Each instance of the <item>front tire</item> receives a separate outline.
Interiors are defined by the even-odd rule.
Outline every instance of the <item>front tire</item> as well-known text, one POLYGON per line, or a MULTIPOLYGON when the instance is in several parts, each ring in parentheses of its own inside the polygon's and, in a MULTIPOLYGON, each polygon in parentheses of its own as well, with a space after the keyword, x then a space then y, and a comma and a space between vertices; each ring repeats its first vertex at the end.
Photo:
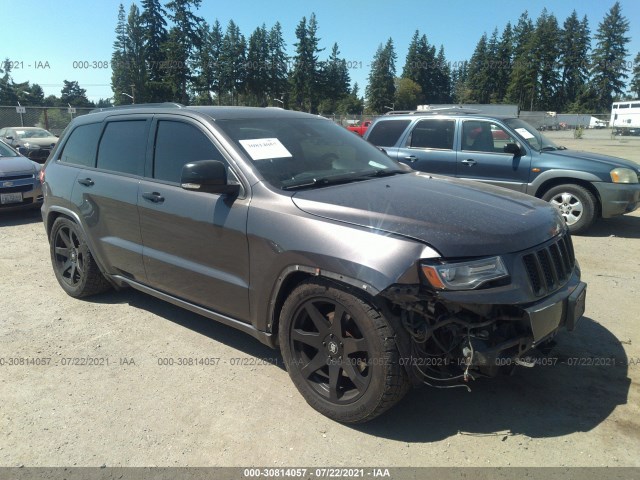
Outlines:
POLYGON ((390 324, 370 303, 324 280, 310 280, 297 287, 285 301, 280 315, 279 338, 283 358, 291 379, 310 406, 326 416, 342 423, 361 423, 371 420, 396 404, 408 392, 409 384, 406 373, 399 363, 399 355, 395 340, 395 334, 390 324))
POLYGON ((51 228, 50 239, 50 251, 53 269, 59 284, 67 294, 75 298, 80 298, 103 292, 111 288, 109 283, 100 271, 77 224, 65 217, 58 217, 51 228))
POLYGON ((585 188, 581 186, 573 184, 564 184, 551 188, 543 195, 542 199, 547 201, 557 208, 564 218, 569 229, 572 234, 579 234, 585 232, 593 223, 596 219, 597 209, 597 200, 591 192, 585 188))

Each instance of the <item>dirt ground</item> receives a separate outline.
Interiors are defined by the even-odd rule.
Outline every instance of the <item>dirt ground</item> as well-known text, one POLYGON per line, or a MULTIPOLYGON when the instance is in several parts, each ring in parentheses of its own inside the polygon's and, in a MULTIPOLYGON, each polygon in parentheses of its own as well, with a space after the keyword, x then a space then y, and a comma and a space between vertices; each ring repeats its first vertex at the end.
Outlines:
MULTIPOLYGON (((638 303, 640 296, 640 213, 599 222, 588 236, 574 237, 575 249, 588 286, 587 311, 573 334, 563 333, 551 355, 557 364, 518 370, 514 376, 473 382, 471 394, 463 389, 436 390, 428 387, 412 391, 400 405, 365 426, 349 427, 330 421, 307 406, 290 381, 278 354, 246 335, 133 290, 111 292, 83 301, 69 298, 57 284, 50 265, 47 240, 38 212, 0 214, 0 466, 385 466, 640 466, 638 447, 640 443, 640 345, 638 303)), ((604 138, 574 140, 596 152, 604 141, 622 149, 614 154, 640 161, 635 138, 625 143, 604 138)), ((568 132, 551 132, 566 144, 573 140, 568 132)))

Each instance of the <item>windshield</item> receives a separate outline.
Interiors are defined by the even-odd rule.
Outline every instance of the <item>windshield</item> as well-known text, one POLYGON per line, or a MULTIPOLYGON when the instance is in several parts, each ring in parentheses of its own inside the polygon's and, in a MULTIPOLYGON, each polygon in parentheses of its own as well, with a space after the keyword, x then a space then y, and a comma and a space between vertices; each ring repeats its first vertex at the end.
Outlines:
POLYGON ((19 156, 17 152, 5 144, 1 142, 0 143, 0 157, 15 157, 19 156))
POLYGON ((18 137, 23 139, 28 138, 39 138, 54 137, 51 133, 46 130, 42 129, 30 129, 28 130, 17 130, 16 133, 18 137))
POLYGON ((521 119, 513 118, 505 120, 505 123, 511 127, 530 147, 538 151, 547 150, 557 150, 562 148, 546 137, 532 126, 521 119))
POLYGON ((400 165, 376 148, 347 130, 326 119, 316 118, 303 119, 297 118, 253 118, 249 119, 221 119, 216 122, 220 127, 247 155, 264 179, 276 188, 284 189, 307 188, 332 184, 363 180, 377 176, 406 172, 400 165))

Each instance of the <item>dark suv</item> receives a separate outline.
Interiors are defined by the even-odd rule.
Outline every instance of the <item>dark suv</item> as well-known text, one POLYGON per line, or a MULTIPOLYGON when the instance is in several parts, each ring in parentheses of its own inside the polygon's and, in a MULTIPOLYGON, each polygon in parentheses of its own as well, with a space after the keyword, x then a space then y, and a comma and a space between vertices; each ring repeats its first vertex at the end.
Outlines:
POLYGON ((530 194, 553 204, 564 217, 572 233, 583 233, 598 217, 607 218, 631 212, 640 205, 640 165, 624 159, 579 151, 571 151, 554 143, 526 122, 517 118, 501 117, 471 113, 462 109, 444 109, 428 112, 414 112, 380 117, 367 131, 364 138, 384 150, 392 158, 409 165, 416 170, 479 181, 530 194))
POLYGON ((78 117, 65 131, 44 167, 44 217, 54 272, 62 288, 73 297, 83 297, 114 287, 130 286, 243 331, 272 347, 279 347, 292 380, 311 406, 340 422, 366 422, 396 403, 412 384, 455 385, 481 375, 491 376, 518 364, 533 365, 537 347, 546 346, 561 328, 572 329, 584 310, 586 292, 566 226, 555 208, 533 197, 489 186, 412 172, 360 138, 328 120, 311 115, 272 108, 148 106, 107 110, 78 117))

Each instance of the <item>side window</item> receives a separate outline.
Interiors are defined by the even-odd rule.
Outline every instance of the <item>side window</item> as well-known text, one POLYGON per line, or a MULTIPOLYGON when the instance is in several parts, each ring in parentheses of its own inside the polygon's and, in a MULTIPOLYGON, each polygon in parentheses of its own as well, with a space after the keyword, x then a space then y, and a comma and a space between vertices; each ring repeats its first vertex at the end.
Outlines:
POLYGON ((58 159, 63 162, 86 167, 95 167, 97 146, 102 127, 102 123, 93 123, 95 124, 82 125, 74 129, 71 133, 58 159))
POLYGON ((154 166, 153 177, 157 179, 179 183, 183 166, 188 163, 200 160, 224 160, 223 156, 209 138, 195 126, 181 122, 160 120, 158 124, 155 142, 154 166))
POLYGON ((144 171, 146 144, 147 121, 143 120, 131 120, 129 121, 112 121, 107 124, 99 146, 97 164, 97 168, 118 172, 139 175, 143 175, 144 171))
POLYGON ((495 123, 486 121, 464 121, 462 132, 462 150, 492 153, 503 153, 505 145, 509 143, 516 143, 516 140, 501 126, 495 123))
POLYGON ((410 120, 391 120, 387 121, 382 121, 375 124, 368 137, 367 140, 374 145, 380 147, 391 147, 397 144, 400 137, 410 123, 410 120))
POLYGON ((408 146, 412 148, 446 149, 453 150, 453 145, 455 125, 455 120, 446 120, 428 119, 419 121, 415 126, 408 141, 408 146))

